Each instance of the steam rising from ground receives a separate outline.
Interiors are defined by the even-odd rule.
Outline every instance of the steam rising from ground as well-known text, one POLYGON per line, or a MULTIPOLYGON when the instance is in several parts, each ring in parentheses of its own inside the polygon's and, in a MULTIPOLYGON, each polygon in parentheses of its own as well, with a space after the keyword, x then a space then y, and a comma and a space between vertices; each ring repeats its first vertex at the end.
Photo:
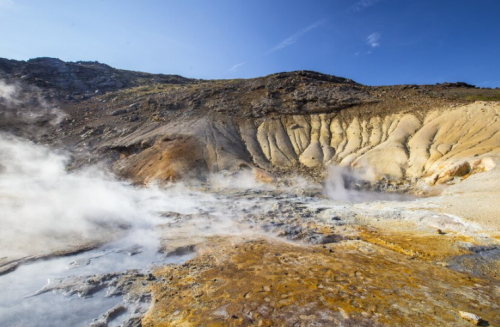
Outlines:
POLYGON ((148 228, 160 222, 159 212, 177 212, 189 215, 198 211, 201 202, 211 200, 210 195, 189 191, 181 185, 176 185, 164 190, 154 185, 148 188, 136 188, 124 182, 118 181, 111 176, 94 167, 70 173, 66 170, 69 160, 68 154, 56 152, 47 147, 36 145, 20 138, 0 134, 0 226, 0 258, 25 255, 36 250, 40 252, 62 248, 82 240, 93 240, 107 238, 123 229, 148 228))
POLYGON ((324 185, 323 193, 331 199, 336 201, 351 202, 389 201, 401 201, 410 200, 413 198, 407 195, 390 193, 382 193, 366 191, 361 191, 353 188, 363 180, 363 176, 347 167, 330 166, 328 169, 328 173, 324 185))
POLYGON ((22 266, 16 271, 0 277, 0 286, 5 294, 0 295, 0 325, 73 325, 82 325, 120 303, 127 306, 128 314, 139 314, 148 308, 148 302, 133 303, 121 298, 103 298, 103 294, 97 294, 90 300, 83 302, 69 301, 47 294, 26 299, 22 298, 42 287, 46 278, 82 274, 88 276, 132 269, 148 269, 158 263, 182 262, 190 257, 189 253, 176 259, 166 258, 157 250, 179 246, 183 247, 183 240, 190 244, 195 240, 204 241, 204 237, 216 235, 236 235, 241 232, 239 226, 233 222, 234 212, 253 205, 251 200, 232 201, 189 188, 180 183, 162 188, 154 184, 146 188, 138 188, 119 180, 95 166, 72 172, 66 171, 70 160, 68 153, 57 151, 11 135, 0 134, 0 264, 11 263, 26 256, 50 254, 79 248, 89 242, 93 244, 112 241, 103 247, 68 258, 64 257, 22 266))
POLYGON ((256 180, 255 173, 251 170, 243 170, 232 173, 224 172, 215 174, 211 174, 208 178, 208 183, 212 186, 219 189, 236 189, 240 190, 257 189, 268 189, 270 186, 256 180))
POLYGON ((52 125, 57 125, 67 116, 65 112, 61 110, 44 99, 40 94, 40 90, 32 85, 25 85, 10 83, 0 80, 0 115, 7 119, 16 118, 26 122, 32 122, 41 121, 50 123, 52 125))
POLYGON ((12 84, 8 84, 4 81, 0 80, 0 100, 4 101, 5 103, 9 105, 17 102, 16 96, 17 92, 16 91, 16 87, 12 84))

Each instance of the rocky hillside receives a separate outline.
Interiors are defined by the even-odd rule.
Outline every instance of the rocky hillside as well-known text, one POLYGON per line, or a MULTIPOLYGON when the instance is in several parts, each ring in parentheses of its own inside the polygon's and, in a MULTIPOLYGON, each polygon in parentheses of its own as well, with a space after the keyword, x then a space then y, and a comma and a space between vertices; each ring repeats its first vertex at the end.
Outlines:
MULTIPOLYGON (((3 102, 2 128, 20 134, 27 133, 23 113, 34 106, 59 107, 66 115, 58 127, 45 123, 44 134, 30 137, 49 143, 61 143, 97 154, 92 160, 110 159, 116 172, 141 184, 154 180, 167 181, 188 177, 202 177, 207 173, 256 167, 276 174, 302 173, 321 178, 327 165, 339 165, 358 169, 361 178, 377 188, 388 189, 406 189, 422 182, 426 185, 454 183, 474 173, 493 169, 500 150, 500 105, 495 100, 500 99, 500 90, 482 89, 463 83, 448 83, 436 85, 410 85, 375 87, 365 86, 348 79, 306 71, 282 73, 246 80, 194 80, 171 75, 157 75, 119 70, 94 62, 66 63, 57 59, 39 58, 23 62, 0 59, 0 74, 9 83, 17 85, 17 107, 24 108, 12 116, 12 103, 3 102), (29 101, 22 96, 29 89, 29 101)), ((30 120, 29 125, 44 123, 30 120)))
POLYGON ((27 61, 19 61, 0 58, 0 78, 20 80, 30 84, 45 88, 51 88, 79 93, 84 92, 89 92, 98 93, 146 84, 157 83, 188 84, 194 81, 177 75, 165 75, 161 74, 157 75, 116 69, 104 64, 97 62, 80 61, 76 62, 65 62, 61 60, 53 58, 41 58, 31 59, 27 61))

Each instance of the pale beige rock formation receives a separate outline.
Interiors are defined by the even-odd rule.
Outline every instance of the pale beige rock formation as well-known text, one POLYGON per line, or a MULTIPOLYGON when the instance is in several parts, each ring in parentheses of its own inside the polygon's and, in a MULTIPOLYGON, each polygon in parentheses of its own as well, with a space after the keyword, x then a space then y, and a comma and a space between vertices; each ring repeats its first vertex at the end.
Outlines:
MULTIPOLYGON (((153 166, 157 166, 166 160, 181 162, 185 157, 192 156, 197 158, 197 164, 189 163, 208 172, 217 172, 225 170, 235 170, 241 167, 252 166, 270 170, 276 169, 286 171, 305 167, 321 171, 328 165, 349 166, 362 172, 368 181, 378 181, 384 178, 395 181, 424 181, 423 185, 447 184, 458 178, 464 178, 471 174, 491 170, 497 165, 500 148, 500 104, 496 102, 477 102, 463 106, 438 108, 422 114, 417 113, 398 113, 380 117, 365 117, 353 114, 346 117, 340 113, 271 117, 264 119, 243 119, 238 121, 219 115, 199 120, 177 121, 174 126, 167 124, 145 133, 141 129, 122 139, 114 140, 113 147, 128 147, 134 144, 141 144, 147 139, 155 140, 155 146, 147 150, 153 154, 145 155, 144 151, 130 156, 117 164, 126 171, 131 169, 126 161, 133 161, 134 156, 141 156, 153 166), (159 159, 159 149, 177 148, 176 144, 185 144, 188 138, 193 144, 185 148, 173 158, 167 154, 159 159)), ((148 174, 147 179, 162 177, 148 174)), ((135 172, 131 175, 141 177, 140 173, 135 172)), ((166 169, 156 169, 160 173, 166 169)))

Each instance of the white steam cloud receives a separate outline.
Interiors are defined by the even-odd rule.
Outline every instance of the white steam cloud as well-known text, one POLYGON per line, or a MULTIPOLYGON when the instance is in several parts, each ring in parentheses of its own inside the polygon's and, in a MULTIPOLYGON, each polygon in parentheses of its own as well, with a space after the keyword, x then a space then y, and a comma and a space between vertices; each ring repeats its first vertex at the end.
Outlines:
POLYGON ((16 87, 12 84, 8 84, 4 81, 0 80, 0 101, 2 101, 9 105, 10 105, 17 102, 16 95, 17 94, 16 87))
POLYGON ((404 201, 413 199, 411 196, 393 193, 384 193, 365 191, 361 191, 351 188, 364 179, 359 173, 357 173, 347 167, 331 166, 328 169, 328 173, 324 184, 323 193, 331 199, 336 201, 349 202, 360 202, 383 201, 404 201))
POLYGON ((213 187, 217 189, 235 189, 239 190, 256 189, 269 189, 270 185, 257 181, 255 176, 255 172, 249 169, 232 172, 224 172, 212 174, 208 176, 208 183, 213 187))
POLYGON ((64 111, 52 105, 40 96, 39 89, 32 85, 26 86, 14 83, 8 83, 0 79, 0 118, 9 119, 13 117, 20 119, 25 122, 32 122, 41 119, 47 121, 52 125, 58 125, 67 115, 64 111))
POLYGON ((95 167, 91 167, 77 172, 69 173, 66 168, 70 158, 65 154, 54 152, 50 148, 34 144, 20 138, 0 134, 0 226, 0 258, 18 257, 36 252, 48 252, 73 245, 86 240, 109 239, 114 233, 127 228, 153 226, 159 222, 159 212, 177 212, 187 214, 196 212, 198 203, 209 196, 205 194, 195 194, 184 189, 182 185, 177 185, 165 190, 155 186, 147 188, 135 188, 127 183, 118 181, 95 167))

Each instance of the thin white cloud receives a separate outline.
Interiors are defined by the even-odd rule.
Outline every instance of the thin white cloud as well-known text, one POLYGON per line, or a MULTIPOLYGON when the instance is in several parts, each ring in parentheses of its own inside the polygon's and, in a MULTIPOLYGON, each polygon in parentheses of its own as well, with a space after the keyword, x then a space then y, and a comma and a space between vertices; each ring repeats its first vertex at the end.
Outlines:
POLYGON ((301 37, 305 34, 325 23, 327 21, 324 19, 322 19, 306 27, 292 35, 288 37, 278 44, 276 45, 272 48, 266 53, 267 55, 287 47, 293 44, 301 37))
POLYGON ((361 11, 369 7, 374 5, 380 1, 382 0, 361 0, 356 3, 351 7, 352 11, 357 12, 361 11))
POLYGON ((254 56, 252 59, 236 64, 227 70, 225 74, 232 73, 236 72, 242 66, 262 58, 273 53, 289 46, 293 44, 300 38, 305 34, 318 27, 325 23, 328 20, 322 19, 306 27, 285 39, 281 42, 276 45, 266 52, 262 54, 254 56))
POLYGON ((243 62, 236 64, 229 69, 226 73, 226 74, 228 73, 235 72, 239 69, 238 68, 246 64, 248 62, 246 61, 244 62, 243 62))
POLYGON ((366 38, 366 43, 373 48, 380 47, 380 41, 381 35, 379 32, 375 32, 371 34, 366 38))

